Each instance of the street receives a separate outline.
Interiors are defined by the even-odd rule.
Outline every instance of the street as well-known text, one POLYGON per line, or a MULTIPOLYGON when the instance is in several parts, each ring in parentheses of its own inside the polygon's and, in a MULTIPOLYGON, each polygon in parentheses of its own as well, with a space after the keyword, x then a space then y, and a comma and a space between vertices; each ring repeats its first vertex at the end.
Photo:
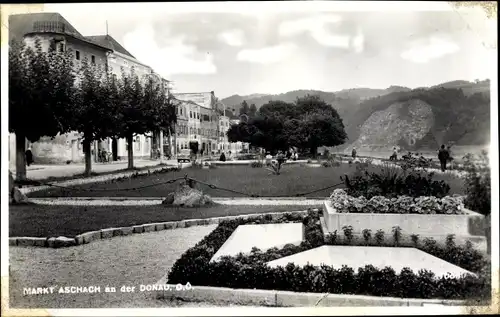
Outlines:
MULTIPOLYGON (((45 179, 49 177, 67 177, 83 173, 85 168, 83 162, 78 164, 50 165, 33 165, 27 168, 27 178, 29 179, 36 180, 45 179)), ((108 163, 92 163, 92 171, 95 173, 105 173, 124 169, 128 167, 128 161, 124 161, 108 163)), ((134 161, 134 166, 138 168, 150 166, 155 166, 161 163, 159 160, 152 160, 138 159, 134 161)), ((164 160, 163 163, 176 166, 178 161, 175 160, 164 160)), ((14 179, 15 177, 15 167, 11 169, 14 179)))

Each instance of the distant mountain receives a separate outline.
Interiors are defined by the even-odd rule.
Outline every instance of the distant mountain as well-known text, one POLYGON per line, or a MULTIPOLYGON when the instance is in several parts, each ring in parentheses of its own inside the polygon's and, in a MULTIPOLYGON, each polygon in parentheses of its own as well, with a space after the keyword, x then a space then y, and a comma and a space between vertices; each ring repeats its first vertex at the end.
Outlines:
POLYGON ((318 95, 325 101, 335 106, 339 112, 345 107, 353 106, 361 101, 374 97, 383 95, 397 91, 409 91, 409 88, 396 86, 391 86, 390 88, 384 89, 356 88, 343 90, 336 92, 328 92, 316 90, 297 90, 279 94, 255 94, 243 96, 235 95, 220 100, 227 106, 228 109, 235 109, 235 113, 239 113, 242 101, 246 101, 249 105, 254 104, 258 108, 272 100, 279 100, 292 103, 299 97, 302 97, 308 94, 314 95, 318 95))
POLYGON ((444 83, 430 87, 423 87, 416 89, 398 86, 391 86, 385 89, 356 88, 343 90, 336 92, 329 92, 313 90, 297 90, 275 95, 256 94, 245 96, 234 95, 220 100, 226 105, 228 110, 234 109, 235 114, 239 114, 239 109, 244 99, 249 105, 254 104, 259 108, 273 99, 292 103, 298 98, 308 94, 317 95, 336 109, 343 120, 348 136, 348 143, 339 148, 346 148, 354 145, 367 148, 391 148, 397 143, 400 147, 413 150, 425 148, 433 148, 438 144, 450 142, 461 145, 489 144, 490 118, 490 80, 470 82, 459 80, 444 83))

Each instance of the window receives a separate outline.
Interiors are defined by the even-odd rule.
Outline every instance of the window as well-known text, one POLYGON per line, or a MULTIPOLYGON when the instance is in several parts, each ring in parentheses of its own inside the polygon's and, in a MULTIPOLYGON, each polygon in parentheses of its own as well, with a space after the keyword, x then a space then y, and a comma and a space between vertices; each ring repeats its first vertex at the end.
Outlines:
POLYGON ((80 60, 80 51, 76 50, 75 52, 75 56, 76 60, 80 60))
POLYGON ((200 119, 200 115, 201 114, 197 113, 197 119, 200 119))
POLYGON ((190 118, 194 117, 192 115, 192 111, 190 111, 190 118))
POLYGON ((61 52, 61 53, 65 51, 65 47, 64 43, 60 43, 59 46, 59 52, 61 52))
POLYGON ((200 128, 197 129, 198 134, 202 134, 200 132, 200 128))
POLYGON ((96 63, 96 60, 94 55, 92 55, 91 58, 91 63, 94 64, 96 63))

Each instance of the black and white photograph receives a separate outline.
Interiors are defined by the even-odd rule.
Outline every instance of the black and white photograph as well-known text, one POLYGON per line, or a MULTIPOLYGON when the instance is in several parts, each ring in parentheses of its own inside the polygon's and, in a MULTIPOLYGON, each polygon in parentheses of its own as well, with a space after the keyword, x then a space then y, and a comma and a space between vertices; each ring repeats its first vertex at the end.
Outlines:
POLYGON ((149 2, 1 4, 2 169, 1 258, 2 316, 273 315, 500 314, 499 267, 498 97, 497 2, 329 1, 218 1, 210 2, 149 2))

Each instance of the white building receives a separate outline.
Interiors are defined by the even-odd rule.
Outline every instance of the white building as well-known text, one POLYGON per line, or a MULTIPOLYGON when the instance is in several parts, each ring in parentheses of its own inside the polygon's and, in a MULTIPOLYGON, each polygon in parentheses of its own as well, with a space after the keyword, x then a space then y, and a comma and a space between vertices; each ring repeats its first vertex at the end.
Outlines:
MULTIPOLYGON (((108 69, 119 78, 122 76, 122 72, 129 74, 133 71, 142 80, 146 80, 148 76, 159 77, 153 72, 152 68, 138 60, 110 35, 100 35, 96 36, 87 36, 88 39, 100 45, 108 48, 112 50, 112 53, 108 55, 108 69)), ((136 158, 151 158, 152 142, 152 134, 147 135, 139 135, 134 138, 133 153, 136 158)), ((116 155, 118 159, 127 159, 128 154, 127 149, 127 141, 123 138, 115 141, 111 139, 100 142, 99 147, 104 149, 108 152, 116 155)))

